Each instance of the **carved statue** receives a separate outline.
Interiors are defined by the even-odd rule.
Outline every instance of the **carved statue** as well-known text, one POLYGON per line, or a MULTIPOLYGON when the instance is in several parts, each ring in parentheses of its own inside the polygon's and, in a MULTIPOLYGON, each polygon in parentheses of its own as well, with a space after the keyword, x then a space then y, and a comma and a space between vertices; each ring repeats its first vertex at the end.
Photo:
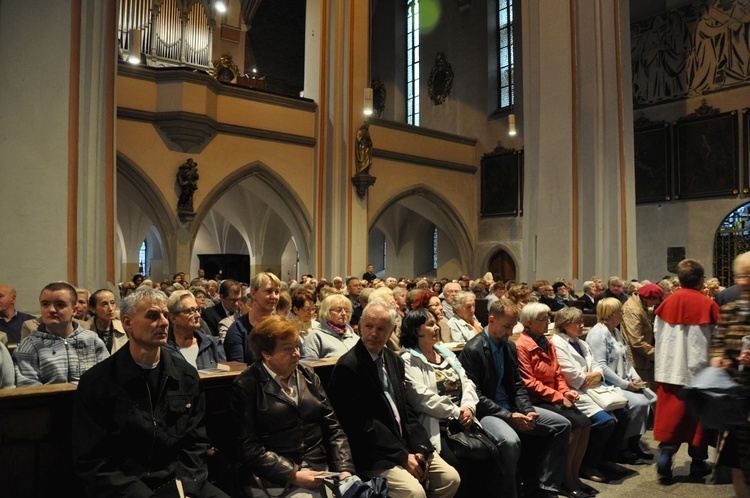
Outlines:
POLYGON ((361 174, 365 175, 369 174, 369 170, 371 165, 372 153, 372 141, 369 132, 369 123, 365 122, 358 130, 356 134, 356 147, 357 175, 361 174))
POLYGON ((197 183, 199 179, 197 164, 191 157, 186 162, 180 166, 177 175, 177 182, 181 189, 177 208, 179 213, 193 213, 193 194, 198 188, 197 183))

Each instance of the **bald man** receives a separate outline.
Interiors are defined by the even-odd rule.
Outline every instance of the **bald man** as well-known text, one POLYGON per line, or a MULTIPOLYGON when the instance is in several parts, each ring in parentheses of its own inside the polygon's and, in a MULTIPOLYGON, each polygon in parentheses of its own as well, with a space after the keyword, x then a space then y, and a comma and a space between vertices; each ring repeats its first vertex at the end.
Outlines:
POLYGON ((21 339, 21 332, 23 323, 27 320, 34 319, 33 315, 17 311, 15 307, 16 299, 16 292, 14 288, 5 284, 0 284, 0 331, 6 333, 9 343, 18 343, 21 339))

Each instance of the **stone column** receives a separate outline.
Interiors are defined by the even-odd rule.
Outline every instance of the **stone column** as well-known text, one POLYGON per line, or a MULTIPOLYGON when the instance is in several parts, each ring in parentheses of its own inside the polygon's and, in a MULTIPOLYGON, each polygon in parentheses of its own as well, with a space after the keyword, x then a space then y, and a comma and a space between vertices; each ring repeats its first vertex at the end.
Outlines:
POLYGON ((547 2, 540 0, 525 0, 522 4, 522 28, 525 172, 524 246, 528 248, 522 271, 529 281, 541 278, 571 277, 582 282, 596 273, 604 277, 617 274, 625 278, 637 275, 635 225, 629 42, 629 18, 626 2, 606 0, 571 0, 567 2, 547 2))
MULTIPOLYGON (((355 135, 363 120, 363 91, 369 80, 369 2, 335 2, 328 0, 320 0, 321 22, 318 42, 320 46, 319 119, 318 170, 320 190, 317 201, 314 269, 311 273, 328 277, 360 273, 366 264, 367 252, 367 198, 358 199, 350 178, 356 173, 355 156, 355 135)), ((305 82, 305 92, 314 91, 315 87, 305 82)), ((370 173, 377 176, 377 164, 370 173)))
POLYGON ((5 117, 0 124, 0 156, 3 162, 0 192, 0 230, 3 234, 3 282, 17 287, 19 310, 38 312, 38 295, 43 286, 54 280, 69 280, 74 284, 95 288, 102 287, 114 279, 114 76, 117 48, 115 28, 115 0, 62 0, 55 2, 40 0, 4 0, 0 5, 0 55, 6 66, 15 70, 0 73, 0 115, 5 117), (44 61, 44 71, 38 71, 39 61, 44 61))

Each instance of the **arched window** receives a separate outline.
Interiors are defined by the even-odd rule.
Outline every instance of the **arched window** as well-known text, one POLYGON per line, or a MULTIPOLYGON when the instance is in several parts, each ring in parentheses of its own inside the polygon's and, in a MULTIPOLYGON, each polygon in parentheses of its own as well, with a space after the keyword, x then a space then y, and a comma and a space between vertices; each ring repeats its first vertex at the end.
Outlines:
POLYGON ((506 109, 511 108, 514 104, 514 41, 513 18, 513 0, 498 0, 498 105, 499 109, 506 109))
POLYGON ((437 228, 435 228, 433 234, 433 270, 437 270, 438 266, 438 232, 437 228))
POLYGON ((146 259, 147 247, 145 239, 140 248, 138 258, 139 269, 139 273, 145 275, 149 275, 149 269, 147 266, 147 257, 146 259))
POLYGON ((419 126, 419 115, 420 111, 419 102, 419 87, 420 83, 419 60, 419 0, 409 0, 407 6, 407 86, 407 123, 412 125, 419 126))
POLYGON ((733 279, 732 263, 735 257, 750 250, 750 203, 746 203, 735 209, 726 216, 716 231, 714 249, 714 276, 720 280, 722 286, 732 285, 733 279))

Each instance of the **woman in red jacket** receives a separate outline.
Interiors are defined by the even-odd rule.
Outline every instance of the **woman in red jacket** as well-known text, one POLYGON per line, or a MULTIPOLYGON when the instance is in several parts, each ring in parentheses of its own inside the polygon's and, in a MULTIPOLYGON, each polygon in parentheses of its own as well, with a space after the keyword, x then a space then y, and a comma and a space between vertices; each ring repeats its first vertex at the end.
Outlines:
POLYGON ((554 347, 545 336, 548 330, 550 307, 540 303, 529 303, 521 311, 519 322, 523 324, 524 330, 516 342, 520 372, 532 403, 557 413, 569 420, 572 427, 567 457, 566 474, 563 482, 571 496, 580 497, 597 493, 594 489, 582 483, 579 478, 580 469, 588 444, 591 422, 575 405, 579 394, 569 388, 562 374, 554 347))

